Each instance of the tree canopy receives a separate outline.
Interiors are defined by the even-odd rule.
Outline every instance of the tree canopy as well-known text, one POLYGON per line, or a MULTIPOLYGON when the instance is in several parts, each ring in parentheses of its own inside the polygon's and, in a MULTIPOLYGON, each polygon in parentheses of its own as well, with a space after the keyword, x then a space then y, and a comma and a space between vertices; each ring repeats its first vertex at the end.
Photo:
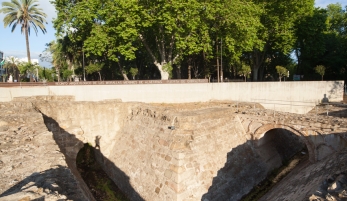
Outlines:
POLYGON ((249 65, 253 81, 260 81, 271 75, 276 78, 280 76, 276 71, 276 66, 282 66, 288 69, 293 74, 305 75, 305 79, 310 80, 318 79, 314 69, 318 65, 326 66, 326 79, 345 79, 347 64, 347 14, 340 4, 330 4, 326 9, 314 8, 314 0, 285 0, 281 1, 269 0, 230 0, 208 1, 190 0, 185 1, 175 0, 168 1, 160 0, 147 1, 127 0, 86 0, 82 1, 60 0, 53 0, 57 13, 57 18, 53 21, 57 36, 56 49, 59 53, 55 53, 54 60, 56 69, 65 68, 77 74, 83 73, 85 64, 89 64, 87 76, 91 79, 128 79, 128 76, 134 77, 135 69, 138 79, 160 79, 203 78, 210 77, 215 79, 226 78, 235 79, 246 74, 239 73, 241 68, 249 65), (97 71, 91 71, 91 64, 98 66, 97 71), (98 73, 98 78, 92 76, 94 72, 98 73))

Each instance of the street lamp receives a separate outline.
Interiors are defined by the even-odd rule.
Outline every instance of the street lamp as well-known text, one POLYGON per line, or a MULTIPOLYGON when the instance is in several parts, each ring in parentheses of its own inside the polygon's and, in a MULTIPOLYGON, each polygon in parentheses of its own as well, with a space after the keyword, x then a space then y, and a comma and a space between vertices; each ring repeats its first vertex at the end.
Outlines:
POLYGON ((84 56, 84 51, 82 48, 83 58, 83 71, 84 81, 86 81, 85 74, 85 69, 84 56))
POLYGON ((222 42, 223 42, 221 37, 221 62, 220 75, 221 78, 220 81, 223 82, 223 71, 222 62, 223 64, 222 56, 223 52, 222 51, 223 43, 222 42))

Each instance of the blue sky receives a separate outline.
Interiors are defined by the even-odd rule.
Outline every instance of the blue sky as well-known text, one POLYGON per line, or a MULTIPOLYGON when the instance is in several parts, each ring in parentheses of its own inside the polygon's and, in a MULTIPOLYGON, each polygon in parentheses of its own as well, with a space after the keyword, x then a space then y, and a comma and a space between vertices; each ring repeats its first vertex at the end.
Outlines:
MULTIPOLYGON (((47 15, 47 20, 48 24, 46 25, 47 33, 45 34, 39 31, 37 37, 35 33, 36 32, 32 32, 29 38, 30 47, 31 55, 32 59, 39 59, 39 55, 43 52, 45 48, 45 44, 55 39, 55 31, 52 24, 52 19, 56 17, 55 7, 49 3, 49 0, 39 0, 40 7, 42 8, 47 15)), ((4 15, 0 13, 0 51, 4 51, 5 57, 9 56, 13 56, 19 58, 25 58, 26 56, 25 36, 21 34, 19 26, 12 34, 10 27, 4 28, 3 19, 4 15)), ((315 7, 325 8, 328 4, 340 2, 344 7, 347 5, 347 0, 316 0, 315 7)), ((48 67, 52 65, 46 62, 44 63, 40 62, 40 65, 48 67)), ((8 0, 0 0, 0 7, 3 1, 10 1, 8 0)))

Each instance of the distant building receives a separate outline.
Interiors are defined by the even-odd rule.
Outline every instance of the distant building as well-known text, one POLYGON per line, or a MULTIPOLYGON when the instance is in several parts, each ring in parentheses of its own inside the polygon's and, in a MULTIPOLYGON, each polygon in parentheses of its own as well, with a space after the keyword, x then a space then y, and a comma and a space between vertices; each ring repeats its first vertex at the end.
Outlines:
MULTIPOLYGON (((28 58, 26 57, 22 58, 17 59, 20 61, 18 62, 28 62, 28 58)), ((34 64, 39 64, 39 60, 37 59, 31 59, 31 63, 34 64)))

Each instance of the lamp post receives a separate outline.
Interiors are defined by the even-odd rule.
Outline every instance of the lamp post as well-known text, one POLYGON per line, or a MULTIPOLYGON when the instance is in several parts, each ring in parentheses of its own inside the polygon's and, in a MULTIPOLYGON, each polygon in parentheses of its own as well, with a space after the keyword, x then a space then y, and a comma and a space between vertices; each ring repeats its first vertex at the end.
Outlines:
POLYGON ((84 51, 82 48, 83 60, 83 73, 84 81, 86 81, 85 74, 85 69, 84 56, 84 51))
POLYGON ((223 52, 222 51, 223 43, 222 42, 223 42, 221 37, 221 61, 220 74, 220 82, 223 82, 223 69, 222 62, 223 64, 222 56, 223 52))

